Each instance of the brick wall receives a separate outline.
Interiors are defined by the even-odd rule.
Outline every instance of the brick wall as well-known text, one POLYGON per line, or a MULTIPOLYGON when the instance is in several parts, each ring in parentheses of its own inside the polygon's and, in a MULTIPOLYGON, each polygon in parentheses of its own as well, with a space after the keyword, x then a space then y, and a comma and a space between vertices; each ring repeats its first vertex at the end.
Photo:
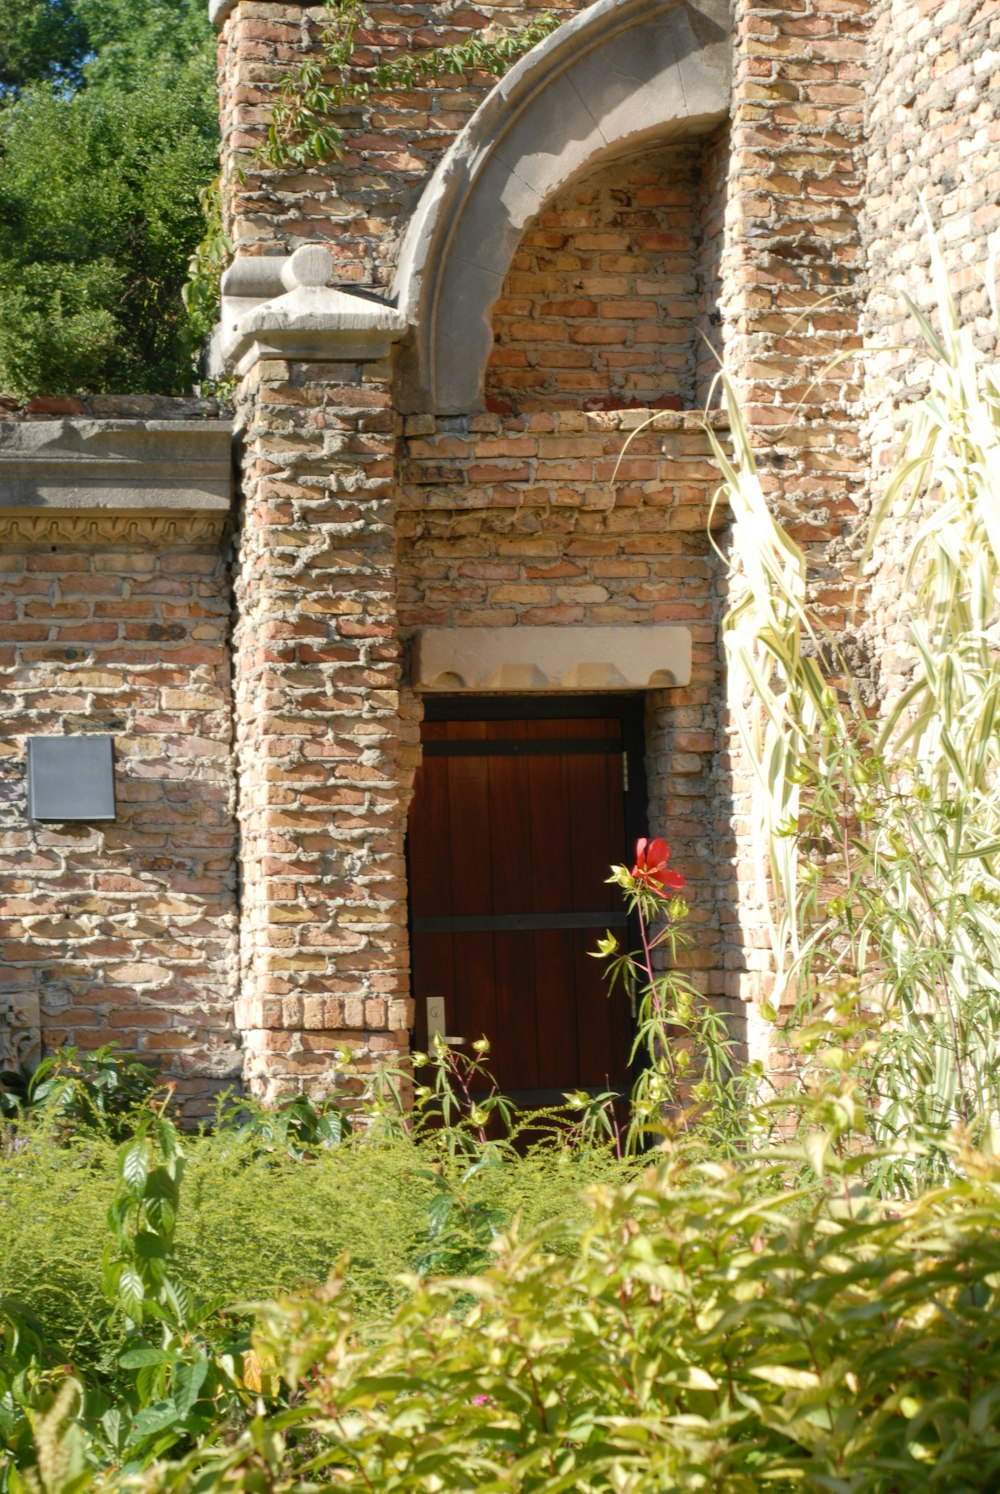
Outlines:
MULTIPOLYGON (((334 167, 286 172, 256 168, 252 155, 265 134, 271 100, 282 76, 299 61, 316 53, 321 29, 330 19, 325 7, 242 0, 220 32, 220 112, 229 215, 235 243, 241 252, 290 253, 303 241, 326 242, 335 253, 342 282, 373 287, 387 286, 401 236, 433 167, 496 81, 484 74, 448 75, 412 92, 373 96, 364 106, 343 111, 346 150, 334 167)), ((356 78, 376 62, 397 55, 460 42, 492 26, 504 33, 545 10, 570 14, 583 7, 583 0, 549 4, 381 4, 370 12, 374 25, 357 32, 356 78)))
MULTIPOLYGON (((550 200, 524 233, 494 311, 495 344, 486 382, 487 416, 408 415, 396 450, 391 372, 275 371, 247 390, 252 489, 237 593, 246 615, 313 629, 327 615, 317 651, 325 695, 313 711, 286 649, 272 698, 320 739, 351 743, 368 707, 347 695, 340 720, 333 682, 359 658, 326 613, 308 557, 353 546, 353 571, 332 587, 336 607, 383 627, 374 715, 387 740, 373 758, 380 798, 358 798, 358 836, 386 869, 372 924, 376 966, 397 1001, 405 998, 405 942, 387 910, 404 895, 398 854, 417 747, 420 700, 397 687, 396 656, 418 627, 690 623, 697 669, 689 691, 649 695, 647 748, 652 818, 660 815, 694 871, 704 983, 715 993, 746 1001, 768 988, 767 936, 750 841, 747 777, 724 698, 717 637, 729 590, 703 534, 713 476, 706 446, 681 413, 704 400, 720 349, 740 392, 766 489, 807 556, 813 599, 856 674, 875 682, 871 637, 852 610, 853 572, 870 485, 867 414, 874 403, 876 436, 911 374, 875 363, 864 387, 861 343, 899 332, 900 301, 882 285, 916 254, 912 192, 925 168, 938 188, 967 317, 982 315, 972 275, 995 212, 994 127, 984 95, 992 78, 996 7, 959 0, 735 0, 731 127, 699 142, 671 143, 584 174, 550 200), (613 481, 633 406, 677 407, 661 431, 637 438, 613 481), (383 427, 363 434, 346 388, 379 384, 383 427), (323 505, 333 491, 373 518, 363 547, 353 518, 327 533, 323 505)), ((433 167, 492 85, 486 77, 447 78, 344 112, 344 158, 319 171, 264 172, 248 161, 279 74, 316 43, 320 9, 240 0, 222 34, 224 128, 233 237, 242 253, 285 253, 306 238, 329 245, 342 283, 385 291, 403 232, 433 167)), ((247 935, 251 965, 266 948, 310 951, 310 967, 290 967, 278 994, 294 1031, 309 1032, 298 997, 330 991, 351 965, 344 940, 321 958, 311 948, 336 901, 324 869, 302 880, 303 852, 289 846, 266 899, 286 909, 308 902, 301 933, 247 935)), ((359 76, 376 59, 525 19, 525 7, 388 6, 376 8, 355 60, 359 76)), ((285 756, 259 800, 258 846, 270 845, 288 803, 307 828, 296 785, 309 752, 285 756)), ((252 626, 245 620, 240 654, 244 780, 260 757, 263 690, 247 667, 252 626)), ((281 1006, 260 1027, 293 1049, 281 1006)), ((350 839, 338 829, 330 869, 350 839)))
MULTIPOLYGON (((926 227, 919 203, 922 193, 947 265, 960 317, 982 350, 994 354, 996 333, 991 324, 986 274, 990 235, 1000 226, 1000 122, 995 104, 1000 86, 1000 4, 995 0, 880 0, 875 6, 869 54, 871 87, 866 128, 868 147, 866 238, 870 286, 865 315, 868 424, 873 486, 877 489, 899 443, 910 404, 926 387, 927 365, 918 328, 904 301, 904 290, 929 313, 933 309, 926 227)), ((901 605, 904 537, 898 529, 888 531, 871 571, 870 635, 881 691, 892 691, 901 683, 897 652, 905 626, 905 604, 901 605)))
MULTIPOLYGON (((646 696, 650 830, 666 830, 691 884, 697 979, 716 997, 745 1003, 767 987, 769 958, 749 836, 748 784, 725 699, 717 632, 730 590, 704 530, 716 474, 690 411, 704 400, 720 349, 739 388, 767 489, 808 558, 814 598, 857 674, 885 688, 893 682, 901 542, 877 556, 868 624, 850 611, 861 520, 924 369, 895 346, 913 339, 898 281, 915 282, 926 261, 916 193, 926 191, 958 289, 962 316, 990 348, 982 277, 988 233, 1000 223, 1000 132, 992 99, 1000 83, 999 0, 733 0, 734 92, 730 127, 696 141, 667 143, 578 176, 527 227, 495 307, 486 415, 396 415, 390 350, 261 355, 239 389, 244 481, 232 571, 216 525, 108 516, 6 522, 0 645, 4 731, 0 744, 0 978, 8 990, 40 993, 46 1042, 117 1040, 150 1056, 165 1054, 193 1107, 240 1065, 230 1008, 235 995, 251 1084, 267 1095, 327 1083, 342 1044, 368 1063, 405 1050, 410 1019, 403 832, 419 747, 420 700, 405 687, 405 651, 418 627, 685 623, 693 632, 691 685, 646 696), (118 824, 80 831, 28 826, 23 815, 24 734, 67 730, 110 731, 119 743, 118 824), (621 451, 650 405, 660 418, 621 451), (242 902, 236 905, 238 799, 242 902), (237 618, 230 661, 230 600, 237 618)), ((272 0, 238 0, 219 37, 227 220, 239 254, 284 254, 311 240, 330 247, 340 283, 385 292, 404 231, 432 169, 494 84, 486 75, 446 76, 343 112, 344 156, 321 169, 273 171, 253 163, 280 76, 315 51, 327 9, 272 0)), ((357 38, 356 78, 376 60, 519 24, 542 6, 384 4, 357 38)), ((140 398, 127 410, 110 400, 37 403, 28 417, 156 416, 140 398)))
MULTIPOLYGON (((491 627, 682 623, 693 633, 693 671, 689 686, 647 694, 647 779, 651 833, 668 833, 676 866, 689 878, 695 945, 685 959, 703 987, 719 997, 729 989, 726 972, 738 959, 727 865, 732 849, 728 815, 729 799, 717 752, 718 719, 722 701, 718 633, 721 603, 720 564, 707 539, 708 511, 718 477, 698 415, 661 412, 654 428, 639 431, 647 412, 545 411, 513 417, 407 417, 398 521, 399 625, 405 642, 422 626, 491 627)), ((420 706, 410 698, 408 717, 419 717, 420 706)))
POLYGON ((495 410, 583 408, 609 409, 643 405, 680 409, 704 403, 695 381, 717 287, 706 283, 702 261, 703 185, 708 147, 696 142, 664 148, 609 165, 556 196, 524 233, 494 312, 495 345, 486 379, 487 405, 495 410))
MULTIPOLYGON (((238 1080, 242 1058, 231 1015, 236 983, 236 902, 228 635, 230 594, 227 559, 216 517, 97 513, 11 513, 0 508, 0 986, 5 998, 38 997, 44 1046, 72 1043, 88 1049, 112 1041, 166 1069, 190 1113, 203 1113, 215 1089, 238 1080), (25 736, 87 732, 112 734, 116 753, 117 821, 95 826, 33 824, 27 820, 25 736)), ((51 416, 51 401, 38 401, 34 413, 51 416)), ((108 399, 102 413, 124 413, 108 399)))

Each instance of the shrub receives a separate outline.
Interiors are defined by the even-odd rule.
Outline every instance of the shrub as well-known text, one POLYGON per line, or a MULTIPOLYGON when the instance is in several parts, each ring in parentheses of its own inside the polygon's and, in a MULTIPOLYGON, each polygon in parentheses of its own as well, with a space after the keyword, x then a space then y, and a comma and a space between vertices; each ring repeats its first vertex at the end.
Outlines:
MULTIPOLYGON (((323 1281, 341 1261, 361 1320, 384 1317, 408 1294, 401 1278, 412 1270, 468 1269, 471 1261, 482 1261, 488 1241, 517 1216, 531 1227, 558 1217, 568 1230, 582 1209, 581 1191, 589 1182, 626 1175, 609 1148, 565 1144, 565 1129, 520 1152, 489 1141, 451 1151, 446 1128, 414 1133, 397 1124, 345 1133, 340 1144, 274 1144, 274 1132, 230 1119, 227 1125, 183 1141, 184 1176, 172 1245, 179 1277, 194 1300, 219 1304, 247 1304, 323 1281)), ((93 1119, 91 1090, 67 1071, 81 1065, 69 1054, 41 1080, 44 1106, 9 1130, 0 1158, 0 1292, 17 1299, 44 1325, 46 1340, 88 1381, 121 1384, 115 1364, 128 1331, 105 1292, 104 1259, 109 1237, 108 1214, 119 1187, 119 1149, 148 1119, 148 1081, 125 1060, 87 1060, 104 1085, 117 1073, 119 1093, 137 1084, 134 1108, 93 1119)))
POLYGON ((263 1308, 253 1340, 258 1361, 293 1390, 291 1409, 254 1423, 234 1447, 218 1444, 153 1477, 153 1489, 522 1490, 626 1491, 799 1489, 884 1494, 903 1489, 988 1490, 1000 1479, 1000 1381, 1000 1170, 970 1153, 956 1160, 960 1179, 894 1211, 856 1186, 852 1171, 827 1154, 828 1177, 796 1189, 787 1187, 789 1155, 742 1165, 693 1163, 676 1147, 635 1183, 591 1193, 570 1254, 554 1253, 549 1232, 513 1233, 499 1246, 495 1266, 461 1285, 473 1304, 456 1319, 454 1280, 411 1282, 412 1292, 384 1330, 362 1335, 344 1282, 263 1308))

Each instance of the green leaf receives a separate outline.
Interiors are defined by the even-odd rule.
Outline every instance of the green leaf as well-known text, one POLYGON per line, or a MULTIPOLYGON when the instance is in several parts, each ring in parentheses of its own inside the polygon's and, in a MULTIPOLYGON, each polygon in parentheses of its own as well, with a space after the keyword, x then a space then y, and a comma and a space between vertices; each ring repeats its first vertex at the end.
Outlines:
POLYGON ((142 1197, 149 1172, 148 1149, 145 1141, 140 1141, 124 1150, 121 1160, 121 1175, 132 1194, 136 1197, 142 1197))
POLYGON ((197 1400, 208 1374, 209 1364, 207 1359, 203 1358, 190 1363, 178 1363, 173 1378, 173 1398, 181 1417, 186 1418, 197 1400))
POLYGON ((178 1425, 182 1419, 177 1407, 172 1400, 162 1400, 140 1410, 133 1421, 129 1441, 133 1443, 141 1439, 178 1425))
POLYGON ((813 1389, 821 1383, 819 1378, 814 1372, 785 1365, 758 1364, 748 1366, 748 1371, 758 1378, 782 1387, 797 1389, 813 1389))
POLYGON ((137 1321, 141 1319, 145 1298, 145 1287, 141 1274, 133 1267, 127 1264, 122 1266, 117 1281, 117 1296, 122 1306, 130 1317, 137 1321))
POLYGON ((128 1349, 120 1356, 118 1361, 121 1367, 128 1369, 159 1365, 172 1362, 174 1356, 151 1346, 128 1349))

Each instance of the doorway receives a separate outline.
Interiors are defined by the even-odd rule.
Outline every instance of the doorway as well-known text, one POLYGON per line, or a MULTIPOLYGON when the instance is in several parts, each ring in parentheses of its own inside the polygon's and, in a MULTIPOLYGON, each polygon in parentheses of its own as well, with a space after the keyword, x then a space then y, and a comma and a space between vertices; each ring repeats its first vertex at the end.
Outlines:
POLYGON ((463 1042, 464 1052, 483 1034, 491 1040, 489 1067, 502 1090, 523 1107, 560 1103, 565 1090, 628 1092, 632 1021, 626 997, 620 990, 608 998, 601 961, 590 957, 599 937, 610 927, 623 941, 628 936, 620 890, 606 883, 611 863, 631 862, 634 840, 645 831, 642 700, 636 697, 428 698, 422 731, 423 759, 416 777, 409 831, 410 916, 416 1047, 425 1050, 434 1027, 463 1042))

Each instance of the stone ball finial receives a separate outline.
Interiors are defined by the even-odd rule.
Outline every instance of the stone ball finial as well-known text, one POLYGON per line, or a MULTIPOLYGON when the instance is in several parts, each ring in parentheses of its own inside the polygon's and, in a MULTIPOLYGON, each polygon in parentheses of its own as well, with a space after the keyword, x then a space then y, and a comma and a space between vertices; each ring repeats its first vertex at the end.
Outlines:
POLYGON ((287 291, 302 288, 323 288, 329 285, 333 274, 333 259, 328 249, 320 245, 311 244, 301 246, 291 256, 282 269, 281 280, 287 291))

